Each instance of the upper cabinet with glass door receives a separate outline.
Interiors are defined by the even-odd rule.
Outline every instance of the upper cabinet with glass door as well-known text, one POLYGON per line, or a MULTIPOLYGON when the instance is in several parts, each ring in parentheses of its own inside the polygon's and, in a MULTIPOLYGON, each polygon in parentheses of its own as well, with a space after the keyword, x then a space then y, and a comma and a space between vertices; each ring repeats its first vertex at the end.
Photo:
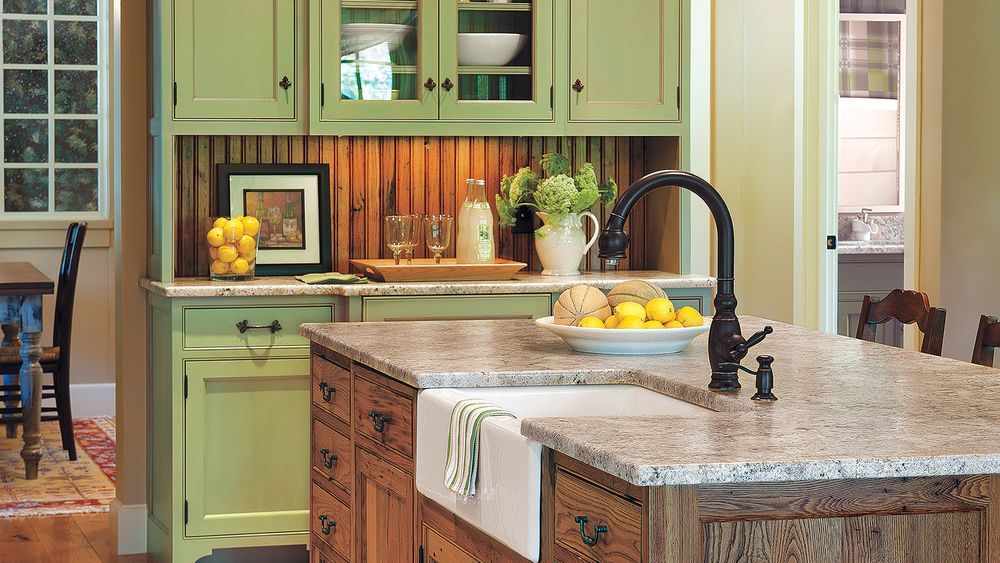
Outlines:
POLYGON ((477 120, 548 120, 552 118, 553 0, 440 0, 441 16, 440 46, 441 84, 440 119, 477 120))
POLYGON ((318 85, 321 120, 425 120, 438 118, 437 60, 438 0, 314 0, 313 18, 318 19, 320 47, 317 54, 321 81, 318 85))

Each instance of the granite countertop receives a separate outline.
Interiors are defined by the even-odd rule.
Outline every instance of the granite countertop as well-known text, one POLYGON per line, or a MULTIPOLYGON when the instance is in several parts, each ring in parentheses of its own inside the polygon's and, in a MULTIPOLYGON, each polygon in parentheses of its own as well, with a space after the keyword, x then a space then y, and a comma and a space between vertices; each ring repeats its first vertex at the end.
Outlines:
POLYGON ((840 240, 837 248, 838 254, 849 254, 853 255, 862 254, 902 254, 904 251, 904 243, 901 241, 868 241, 840 240))
POLYGON ((622 271, 590 272, 575 276, 544 276, 537 272, 519 273, 511 280, 490 281, 411 282, 328 285, 308 285, 288 276, 261 277, 245 282, 229 282, 213 281, 207 278, 178 278, 171 282, 163 282, 144 277, 140 279, 140 286, 157 295, 172 298, 239 296, 237 297, 320 295, 345 296, 444 295, 545 293, 560 292, 574 285, 586 284, 607 290, 625 280, 642 279, 665 288, 697 288, 716 287, 715 277, 686 275, 650 270, 624 270, 622 271))
MULTIPOLYGON (((708 390, 707 334, 698 337, 684 353, 665 356, 602 356, 573 352, 556 336, 528 321, 467 321, 458 322, 306 324, 300 330, 307 338, 416 387, 472 387, 553 384, 635 383, 719 412, 714 414, 628 417, 576 417, 524 419, 521 434, 615 476, 641 486, 1000 473, 1000 408, 1000 373, 993 369, 773 322, 776 331, 752 351, 751 359, 760 354, 774 355, 776 403, 752 403, 753 377, 745 376, 743 389, 731 394, 708 390)), ((745 335, 764 327, 765 319, 742 317, 745 335)))

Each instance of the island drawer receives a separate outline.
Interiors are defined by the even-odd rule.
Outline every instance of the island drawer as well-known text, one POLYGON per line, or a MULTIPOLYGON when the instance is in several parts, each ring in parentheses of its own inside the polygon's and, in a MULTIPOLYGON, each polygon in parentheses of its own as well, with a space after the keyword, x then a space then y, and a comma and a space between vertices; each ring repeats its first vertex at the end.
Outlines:
POLYGON ((317 484, 312 483, 312 501, 311 530, 314 537, 319 539, 337 553, 346 558, 350 558, 353 536, 351 526, 351 509, 317 484))
POLYGON ((325 544, 319 536, 312 534, 310 550, 310 563, 347 563, 348 559, 338 555, 325 544))
POLYGON ((367 322, 378 321, 440 320, 526 319, 540 318, 551 314, 551 296, 547 294, 522 294, 518 295, 431 296, 367 297, 363 299, 363 320, 367 322))
POLYGON ((413 449, 413 423, 414 403, 412 390, 402 384, 361 366, 355 364, 354 395, 355 408, 354 417, 354 426, 356 434, 369 440, 376 453, 391 461, 400 461, 399 465, 408 470, 412 469, 413 449))
POLYGON ((315 418, 312 422, 313 429, 312 462, 313 467, 328 481, 349 493, 352 487, 353 477, 353 466, 351 457, 353 450, 350 438, 344 436, 315 418))
POLYGON ((304 323, 316 323, 331 322, 333 318, 333 306, 314 306, 203 308, 185 308, 183 314, 183 345, 185 349, 304 347, 309 346, 309 340, 299 335, 299 326, 304 323))
POLYGON ((314 353, 311 358, 312 384, 312 401, 314 405, 350 425, 351 417, 351 371, 314 353))
POLYGON ((565 549, 586 561, 642 561, 641 537, 642 519, 640 505, 629 501, 600 486, 557 468, 555 475, 555 542, 557 547, 565 549), (597 535, 596 545, 586 545, 583 534, 592 539, 598 526, 606 526, 608 530, 597 535), (580 517, 587 518, 581 531, 580 517))

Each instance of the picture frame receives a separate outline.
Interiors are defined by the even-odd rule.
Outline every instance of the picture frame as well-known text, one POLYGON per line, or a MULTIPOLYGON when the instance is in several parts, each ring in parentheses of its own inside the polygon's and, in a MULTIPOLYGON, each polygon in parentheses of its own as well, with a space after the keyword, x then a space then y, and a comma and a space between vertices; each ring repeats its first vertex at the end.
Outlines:
POLYGON ((218 215, 231 217, 245 215, 256 216, 261 223, 255 271, 257 275, 296 275, 332 271, 330 187, 329 164, 217 164, 218 215))

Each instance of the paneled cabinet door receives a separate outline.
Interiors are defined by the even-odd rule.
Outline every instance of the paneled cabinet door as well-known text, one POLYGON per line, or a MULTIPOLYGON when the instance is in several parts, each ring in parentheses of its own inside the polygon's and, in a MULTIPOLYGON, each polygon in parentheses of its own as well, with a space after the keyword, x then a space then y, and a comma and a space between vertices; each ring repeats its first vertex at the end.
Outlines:
POLYGON ((311 0, 312 30, 319 30, 312 40, 313 51, 318 57, 318 69, 321 79, 315 82, 313 95, 320 98, 320 115, 322 120, 436 120, 438 116, 438 0, 311 0))
POLYGON ((358 562, 381 563, 408 562, 414 559, 412 538, 414 534, 414 484, 411 476, 358 446, 355 459, 356 465, 355 518, 356 558, 358 562))
POLYGON ((557 86, 557 92, 569 93, 570 121, 680 121, 680 111, 678 97, 680 81, 681 35, 680 0, 629 0, 625 2, 611 2, 604 0, 570 0, 570 83, 557 86))
POLYGON ((294 120, 296 116, 295 93, 300 84, 296 72, 296 0, 174 0, 174 62, 175 98, 174 118, 181 119, 254 119, 294 120))
POLYGON ((265 361, 245 360, 201 360, 185 362, 188 392, 185 403, 184 436, 185 499, 188 504, 188 518, 185 529, 185 536, 302 532, 309 530, 309 404, 310 370, 309 359, 269 358, 265 361))
POLYGON ((442 119, 493 120, 552 120, 553 26, 553 0, 516 0, 509 2, 471 2, 455 0, 441 0, 440 60, 441 70, 440 114, 442 119))

